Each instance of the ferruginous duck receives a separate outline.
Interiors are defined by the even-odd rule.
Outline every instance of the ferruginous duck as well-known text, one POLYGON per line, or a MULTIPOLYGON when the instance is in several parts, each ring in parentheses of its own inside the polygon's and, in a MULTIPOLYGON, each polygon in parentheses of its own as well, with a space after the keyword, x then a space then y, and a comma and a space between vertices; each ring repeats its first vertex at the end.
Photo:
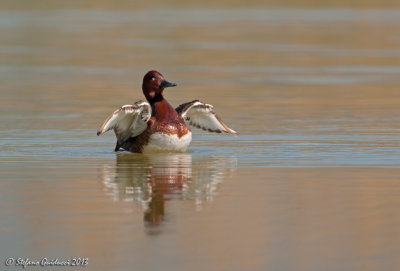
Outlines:
POLYGON ((154 70, 148 72, 143 79, 142 89, 147 101, 139 101, 131 105, 125 105, 118 109, 109 117, 105 121, 101 126, 97 133, 98 136, 112 129, 114 130, 117 140, 115 151, 119 151, 121 148, 127 151, 138 153, 153 151, 168 151, 185 152, 190 143, 192 138, 192 134, 188 126, 189 125, 211 132, 219 133, 224 132, 236 136, 236 132, 230 128, 215 114, 213 106, 196 100, 182 104, 175 109, 170 105, 164 97, 163 92, 165 88, 177 86, 176 84, 166 81, 162 74, 154 70))

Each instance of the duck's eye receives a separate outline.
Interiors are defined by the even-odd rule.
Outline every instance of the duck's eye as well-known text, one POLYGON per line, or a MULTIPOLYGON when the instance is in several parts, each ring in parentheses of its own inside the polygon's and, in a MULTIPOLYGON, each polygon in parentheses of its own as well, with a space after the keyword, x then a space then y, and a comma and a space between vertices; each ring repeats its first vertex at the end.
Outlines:
POLYGON ((152 80, 156 80, 156 77, 153 76, 151 79, 152 80))

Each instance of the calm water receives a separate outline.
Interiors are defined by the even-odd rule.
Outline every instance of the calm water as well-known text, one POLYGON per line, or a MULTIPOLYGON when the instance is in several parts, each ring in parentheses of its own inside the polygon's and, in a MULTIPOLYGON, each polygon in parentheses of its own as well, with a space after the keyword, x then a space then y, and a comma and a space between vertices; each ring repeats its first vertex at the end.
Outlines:
POLYGON ((252 8, 239 8, 237 2, 230 8, 118 8, 103 0, 91 8, 74 3, 68 6, 43 3, 32 10, 29 2, 16 7, 6 0, 0 12, 0 209, 0 264, 2 270, 22 270, 20 266, 5 267, 3 263, 9 257, 19 257, 37 261, 43 258, 65 260, 76 257, 90 258, 86 270, 316 270, 400 270, 400 140, 400 9, 292 8, 271 8, 252 3, 252 8), (174 105, 196 99, 212 104, 225 122, 240 133, 239 137, 210 134, 194 129, 194 139, 187 153, 146 155, 113 152, 115 140, 113 133, 97 138, 96 129, 115 108, 143 98, 141 92, 141 78, 149 69, 158 69, 168 80, 178 83, 178 87, 166 90, 166 98, 174 105))

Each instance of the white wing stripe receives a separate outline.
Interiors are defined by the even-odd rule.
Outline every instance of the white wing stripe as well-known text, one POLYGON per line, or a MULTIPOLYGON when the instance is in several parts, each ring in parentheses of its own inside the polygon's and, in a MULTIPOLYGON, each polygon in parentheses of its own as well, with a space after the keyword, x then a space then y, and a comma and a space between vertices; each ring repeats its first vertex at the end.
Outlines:
POLYGON ((235 131, 231 129, 215 114, 213 105, 207 104, 197 101, 190 102, 182 105, 177 108, 177 110, 184 119, 190 125, 212 132, 217 132, 219 133, 224 132, 229 133, 235 136, 238 134, 235 131))
POLYGON ((132 105, 125 105, 120 108, 113 113, 103 124, 98 131, 98 136, 112 129, 114 129, 116 135, 119 142, 123 142, 130 137, 136 136, 143 132, 147 127, 147 123, 151 116, 151 107, 149 103, 140 101, 132 105))

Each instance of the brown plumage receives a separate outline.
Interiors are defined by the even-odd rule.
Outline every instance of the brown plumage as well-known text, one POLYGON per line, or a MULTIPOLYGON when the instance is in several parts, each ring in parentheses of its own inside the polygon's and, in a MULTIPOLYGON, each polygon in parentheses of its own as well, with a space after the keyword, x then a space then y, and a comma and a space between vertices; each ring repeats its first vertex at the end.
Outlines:
POLYGON ((114 129, 117 139, 115 152, 122 148, 129 151, 138 153, 143 152, 145 147, 151 145, 157 146, 156 149, 175 151, 185 151, 191 140, 191 134, 188 125, 189 124, 207 131, 219 133, 224 132, 237 136, 236 132, 228 127, 215 113, 212 105, 206 104, 196 100, 182 104, 175 109, 170 105, 164 97, 163 92, 165 88, 176 86, 176 84, 166 81, 162 74, 154 70, 149 72, 143 77, 142 90, 148 102, 139 101, 132 105, 126 105, 115 111, 103 124, 96 135, 100 135, 109 130, 114 129), (157 138, 153 137, 157 134, 157 138))

